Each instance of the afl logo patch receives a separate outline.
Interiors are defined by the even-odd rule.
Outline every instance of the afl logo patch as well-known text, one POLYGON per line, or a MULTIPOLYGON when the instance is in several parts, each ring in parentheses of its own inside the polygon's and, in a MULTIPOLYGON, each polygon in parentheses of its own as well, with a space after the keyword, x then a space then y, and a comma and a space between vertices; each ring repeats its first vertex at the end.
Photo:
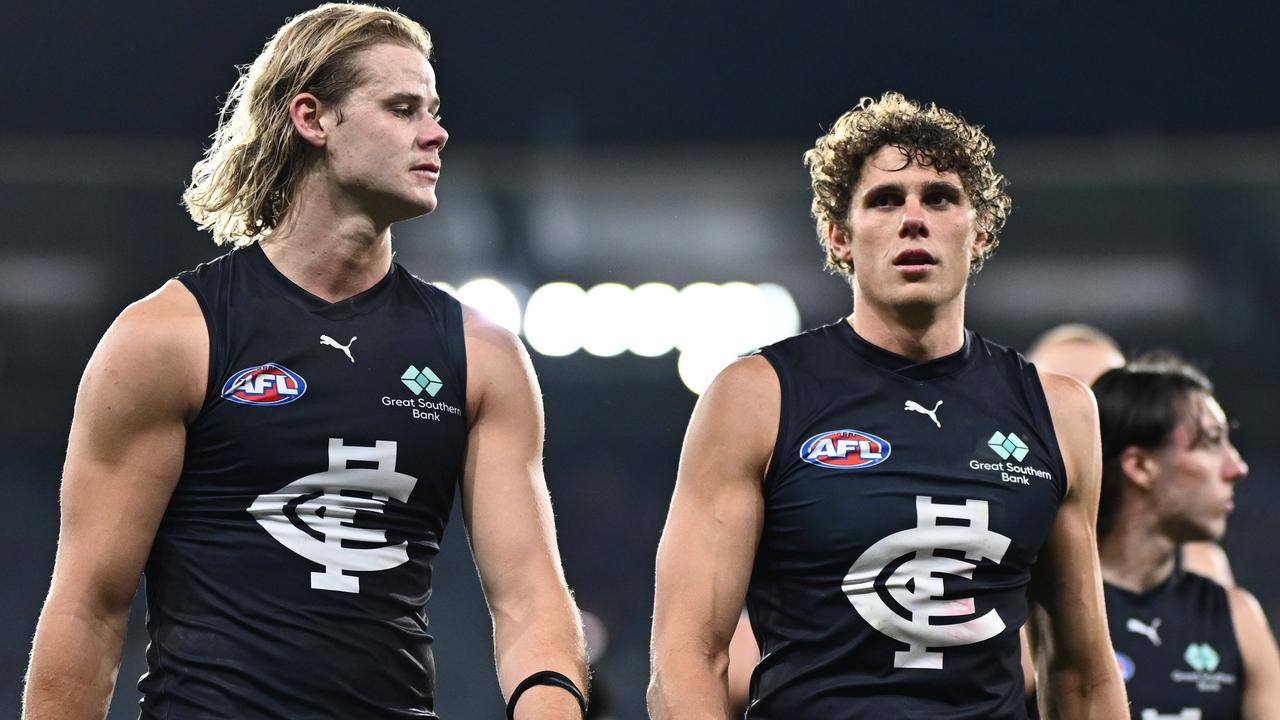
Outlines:
POLYGON ((228 379, 222 388, 221 395, 224 399, 243 404, 269 406, 286 404, 300 398, 306 391, 307 383, 300 375, 276 363, 268 363, 239 371, 228 379))
POLYGON ((806 440, 800 451, 801 459, 808 463, 822 467, 836 469, 859 469, 873 466, 885 461, 890 456, 891 446, 889 442, 875 435, 852 429, 844 429, 819 433, 806 440))
POLYGON ((1134 663, 1130 657, 1120 651, 1115 653, 1118 668, 1122 677, 1123 681, 1127 683, 1134 675, 1136 668, 1134 663))

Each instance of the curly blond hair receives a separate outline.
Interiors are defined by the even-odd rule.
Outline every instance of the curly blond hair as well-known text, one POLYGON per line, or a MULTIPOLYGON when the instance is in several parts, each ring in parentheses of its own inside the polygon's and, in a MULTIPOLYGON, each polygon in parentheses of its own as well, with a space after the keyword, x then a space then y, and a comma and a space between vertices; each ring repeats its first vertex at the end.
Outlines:
POLYGON ((308 148, 293 127, 288 110, 290 101, 301 92, 310 92, 325 103, 338 104, 363 81, 355 55, 374 44, 392 43, 418 50, 429 59, 432 47, 429 35, 421 25, 394 11, 368 5, 329 3, 294 17, 278 30, 255 60, 242 72, 220 111, 218 126, 202 159, 193 166, 191 180, 181 199, 197 226, 211 231, 216 243, 246 247, 272 231, 286 215, 307 162, 308 148))
POLYGON ((966 193, 976 212, 980 229, 987 233, 988 241, 981 254, 973 263, 972 272, 977 272, 999 244, 999 233, 1007 220, 1013 202, 1006 191, 1007 180, 991 166, 995 148, 980 126, 968 124, 963 118, 932 103, 924 107, 891 90, 877 100, 863 96, 859 104, 839 118, 829 132, 818 139, 813 149, 805 152, 804 161, 810 172, 813 197, 811 208, 820 242, 826 251, 826 268, 847 274, 853 273, 852 263, 837 257, 827 243, 828 224, 844 225, 847 221, 853 190, 859 181, 865 159, 887 145, 903 150, 907 161, 942 172, 954 171, 959 175, 966 193))

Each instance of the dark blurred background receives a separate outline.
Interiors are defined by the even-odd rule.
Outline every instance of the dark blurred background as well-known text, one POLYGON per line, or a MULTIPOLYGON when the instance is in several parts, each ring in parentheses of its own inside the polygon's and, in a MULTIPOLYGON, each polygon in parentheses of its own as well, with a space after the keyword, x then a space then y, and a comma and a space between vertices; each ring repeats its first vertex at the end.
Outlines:
MULTIPOLYGON (((1272 5, 1149 2, 915 3, 810 2, 760 7, 717 2, 572 2, 555 3, 412 3, 400 7, 432 32, 448 142, 438 213, 397 227, 398 258, 418 275, 459 285, 482 275, 498 279, 523 303, 534 289, 550 281, 641 283, 776 283, 791 292, 804 328, 830 322, 849 310, 848 286, 824 274, 808 211, 808 176, 799 159, 819 132, 861 97, 892 89, 959 111, 993 136, 1016 203, 1002 246, 970 290, 970 326, 996 341, 1022 348, 1045 327, 1066 320, 1090 321, 1116 336, 1128 350, 1168 346, 1207 366, 1225 406, 1240 422, 1236 442, 1251 464, 1225 544, 1240 582, 1259 596, 1273 621, 1280 616, 1276 533, 1269 509, 1280 503, 1276 372, 1280 235, 1280 99, 1275 91, 1277 12, 1272 5)), ((214 125, 219 101, 283 19, 312 5, 294 2, 151 3, 6 3, 0 49, 0 479, 8 501, 0 538, 7 559, 0 573, 0 715, 16 714, 30 640, 51 570, 57 533, 59 474, 78 376, 101 333, 124 305, 219 251, 178 206, 181 190, 214 125)), ((677 376, 677 354, 551 357, 533 351, 548 412, 547 466, 568 580, 592 621, 596 673, 617 718, 642 718, 654 557, 685 424, 696 397, 677 376)), ((487 614, 455 515, 428 610, 437 639, 438 709, 446 719, 500 716, 487 614)), ((111 718, 134 718, 144 636, 136 610, 111 718)), ((140 390, 163 391, 164 378, 138 378, 140 390)))

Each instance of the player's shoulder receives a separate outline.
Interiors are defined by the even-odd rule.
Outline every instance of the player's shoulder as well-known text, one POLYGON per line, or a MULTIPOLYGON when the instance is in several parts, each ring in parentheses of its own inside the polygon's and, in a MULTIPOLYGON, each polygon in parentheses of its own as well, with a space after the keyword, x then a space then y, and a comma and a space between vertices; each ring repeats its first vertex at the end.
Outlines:
POLYGON ((1073 424, 1082 424, 1087 427, 1097 426, 1097 405, 1092 391, 1080 381, 1062 374, 1037 369, 1038 376, 1051 412, 1056 423, 1064 421, 1073 424))
POLYGON ((127 306, 119 315, 108 330, 108 337, 115 339, 122 345, 121 350, 174 352, 183 353, 189 350, 193 340, 207 339, 203 313, 197 300, 190 290, 179 280, 171 279, 155 291, 127 306))
MULTIPOLYGON (((781 390, 779 378, 775 367, 758 352, 733 361, 717 375, 699 399, 696 414, 718 423, 725 423, 737 427, 756 427, 776 429, 781 403, 781 390)), ((765 433, 771 440, 773 435, 765 433)))
POLYGON ((1226 594, 1233 620, 1238 625, 1244 624, 1248 626, 1258 623, 1266 623, 1264 611, 1260 603, 1252 593, 1239 585, 1223 586, 1206 577, 1206 581, 1221 587, 1226 594))
POLYGON ((686 455, 721 459, 750 469, 755 479, 767 469, 778 431, 781 402, 781 389, 776 369, 761 354, 757 353, 733 361, 716 376, 698 400, 691 419, 686 444, 686 455))
POLYGON ((461 309, 463 325, 463 333, 466 341, 469 359, 475 353, 480 353, 476 358, 485 362, 492 360, 498 362, 517 360, 528 355, 522 343, 513 331, 492 320, 480 311, 462 302, 461 309))
POLYGON ((461 307, 463 337, 466 351, 467 397, 469 417, 477 417, 481 408, 488 404, 488 398, 518 397, 538 393, 536 376, 529 353, 515 333, 490 319, 481 312, 463 303, 461 307))
MULTIPOLYGON (((192 293, 178 280, 170 280, 154 292, 126 307, 106 331, 86 369, 85 380, 142 377, 164 377, 168 385, 179 390, 173 393, 135 394, 139 397, 152 397, 157 402, 170 402, 188 414, 202 402, 208 373, 209 338, 202 310, 192 293)), ((89 387, 101 389, 105 386, 90 383, 89 387)))
POLYGON ((1252 593, 1237 585, 1223 588, 1227 596, 1231 623, 1239 646, 1248 664, 1252 658, 1255 665, 1262 664, 1274 666, 1275 651, 1274 636, 1262 605, 1252 593))
POLYGON ((720 372, 706 391, 739 396, 766 397, 770 394, 777 395, 779 386, 778 375, 772 364, 760 353, 753 353, 733 361, 720 372))

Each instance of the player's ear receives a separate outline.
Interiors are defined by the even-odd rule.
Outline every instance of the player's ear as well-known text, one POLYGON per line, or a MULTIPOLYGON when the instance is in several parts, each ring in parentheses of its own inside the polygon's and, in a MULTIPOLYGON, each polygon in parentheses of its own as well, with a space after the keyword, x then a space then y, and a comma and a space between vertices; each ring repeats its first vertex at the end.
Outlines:
POLYGON ((972 245, 972 254, 971 261, 976 262, 985 252, 989 242, 989 234, 984 230, 979 230, 972 245))
POLYGON ((315 147, 324 147, 326 140, 326 132, 321 120, 325 109, 324 104, 314 95, 307 92, 297 94, 291 101, 288 108, 290 119, 298 135, 309 145, 315 147))
POLYGON ((1143 448, 1135 446, 1129 446, 1122 451, 1119 459, 1120 467, 1129 481, 1144 489, 1151 489, 1159 469, 1159 462, 1150 452, 1143 448))
POLYGON ((851 234, 844 223, 827 222, 826 242, 829 258, 833 264, 842 267, 852 267, 852 243, 851 234))

